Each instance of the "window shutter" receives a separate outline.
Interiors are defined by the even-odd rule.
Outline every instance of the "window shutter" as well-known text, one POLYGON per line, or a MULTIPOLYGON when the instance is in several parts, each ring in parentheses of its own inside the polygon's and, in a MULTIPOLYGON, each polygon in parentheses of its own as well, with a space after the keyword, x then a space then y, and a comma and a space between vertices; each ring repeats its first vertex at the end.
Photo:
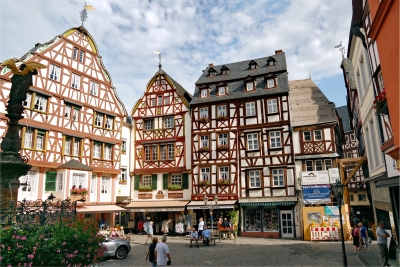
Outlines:
POLYGON ((55 172, 46 172, 46 178, 45 187, 45 191, 56 191, 56 179, 57 173, 55 172))
POLYGON ((189 189, 189 180, 188 173, 182 173, 182 185, 183 189, 189 189))
POLYGON ((138 189, 140 185, 140 175, 135 175, 134 180, 134 190, 138 190, 138 189))
POLYGON ((152 174, 152 184, 151 186, 153 190, 157 190, 157 174, 152 174))
POLYGON ((163 174, 163 189, 166 190, 168 189, 168 174, 163 174))

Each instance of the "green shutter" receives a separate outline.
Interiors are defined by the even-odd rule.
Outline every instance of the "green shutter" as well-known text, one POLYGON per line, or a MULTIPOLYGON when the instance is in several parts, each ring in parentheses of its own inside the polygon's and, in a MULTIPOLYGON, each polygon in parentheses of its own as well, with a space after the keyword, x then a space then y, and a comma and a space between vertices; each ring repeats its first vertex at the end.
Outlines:
POLYGON ((140 175, 135 175, 134 180, 134 190, 138 190, 140 185, 140 175))
POLYGON ((157 190, 157 174, 152 174, 152 182, 151 186, 153 190, 157 190))
POLYGON ((188 173, 182 173, 182 188, 185 189, 189 189, 189 182, 188 173))
POLYGON ((168 189, 168 174, 163 174, 163 189, 166 190, 168 189))
POLYGON ((45 187, 45 191, 55 191, 56 189, 56 181, 57 173, 55 172, 46 172, 46 178, 45 187))

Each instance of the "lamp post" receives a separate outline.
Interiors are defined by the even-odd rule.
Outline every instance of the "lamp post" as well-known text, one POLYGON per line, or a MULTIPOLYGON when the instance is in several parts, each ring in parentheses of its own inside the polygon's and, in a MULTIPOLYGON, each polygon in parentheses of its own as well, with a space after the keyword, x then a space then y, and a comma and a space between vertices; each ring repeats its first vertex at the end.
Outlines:
POLYGON ((215 195, 214 200, 214 202, 208 202, 208 197, 206 196, 204 196, 203 200, 205 204, 205 206, 208 206, 209 208, 210 215, 212 219, 211 222, 211 233, 212 238, 214 237, 213 226, 213 219, 214 221, 213 214, 213 208, 217 206, 218 202, 219 199, 217 195, 215 195))
POLYGON ((341 234, 342 240, 341 238, 342 250, 343 266, 345 267, 349 266, 347 264, 347 258, 345 250, 344 239, 343 227, 342 216, 341 208, 342 204, 344 188, 344 185, 338 180, 336 180, 336 182, 332 187, 333 192, 338 202, 339 210, 340 222, 341 234))

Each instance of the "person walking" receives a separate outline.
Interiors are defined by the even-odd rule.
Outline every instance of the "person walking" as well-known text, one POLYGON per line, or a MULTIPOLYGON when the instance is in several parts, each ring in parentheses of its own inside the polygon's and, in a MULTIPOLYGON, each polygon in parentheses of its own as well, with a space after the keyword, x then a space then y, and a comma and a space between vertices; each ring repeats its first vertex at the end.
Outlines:
POLYGON ((192 246, 192 242, 195 241, 198 248, 199 248, 198 239, 198 233, 194 227, 192 229, 190 243, 190 249, 192 246))
POLYGON ((370 250, 369 249, 368 236, 368 232, 366 227, 361 223, 358 224, 358 225, 360 229, 361 238, 362 242, 362 244, 361 244, 364 249, 364 251, 370 250), (364 247, 365 244, 365 249, 364 247))
POLYGON ((157 237, 153 237, 152 242, 149 247, 148 253, 147 253, 146 257, 146 261, 149 260, 149 263, 150 261, 152 267, 156 267, 157 265, 157 261, 155 255, 155 250, 158 242, 158 238, 157 237))
POLYGON ((199 221, 198 228, 198 232, 199 238, 202 238, 203 237, 204 223, 203 218, 200 218, 199 221))
POLYGON ((226 217, 225 216, 223 223, 222 222, 222 227, 223 227, 225 232, 223 234, 223 239, 225 240, 227 236, 227 232, 229 227, 229 224, 226 217))
POLYGON ((354 224, 354 227, 352 232, 353 242, 354 249, 353 254, 355 254, 356 253, 358 249, 360 244, 360 240, 361 238, 359 230, 360 230, 357 224, 354 224))
POLYGON ((171 263, 171 257, 169 251, 169 249, 166 243, 167 239, 167 235, 163 235, 162 239, 162 243, 158 244, 156 247, 155 252, 155 256, 157 260, 157 265, 159 266, 163 266, 170 265, 171 263))
POLYGON ((152 242, 153 236, 153 223, 154 222, 150 221, 147 228, 147 237, 145 243, 146 245, 147 243, 147 242, 150 238, 150 242, 152 242))
POLYGON ((385 222, 381 221, 379 222, 378 223, 378 227, 376 230, 377 238, 377 242, 380 255, 380 258, 382 266, 390 266, 388 262, 388 255, 387 238, 391 236, 385 231, 384 227, 384 223, 385 222))
POLYGON ((204 226, 204 229, 202 235, 203 233, 203 240, 205 241, 205 245, 208 246, 209 246, 211 236, 211 232, 208 228, 207 230, 207 226, 204 226))

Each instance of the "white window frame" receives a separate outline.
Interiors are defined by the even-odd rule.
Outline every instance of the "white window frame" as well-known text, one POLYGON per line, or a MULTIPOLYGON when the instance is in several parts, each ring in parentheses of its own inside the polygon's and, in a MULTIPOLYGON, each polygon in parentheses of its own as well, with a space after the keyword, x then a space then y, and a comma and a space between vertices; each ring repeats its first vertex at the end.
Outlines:
POLYGON ((273 183, 273 187, 280 187, 285 186, 285 180, 284 173, 284 169, 273 169, 272 171, 273 183))
POLYGON ((306 172, 313 171, 314 171, 314 165, 312 160, 306 160, 305 163, 305 168, 306 172))
POLYGON ((275 86, 275 78, 270 78, 272 79, 267 79, 267 88, 274 88, 275 86))
POLYGON ((175 145, 173 144, 169 144, 167 145, 168 155, 168 159, 170 160, 174 160, 175 154, 175 145))
POLYGON ((80 185, 82 188, 86 188, 87 187, 86 182, 86 176, 85 174, 77 173, 73 173, 71 183, 72 187, 74 184, 76 188, 79 188, 80 185))
POLYGON ((182 183, 182 175, 180 174, 171 174, 171 185, 180 185, 181 187, 182 183))
POLYGON ((210 168, 208 167, 203 167, 205 168, 200 168, 200 180, 203 181, 210 181, 210 168))
POLYGON ((255 116, 256 114, 255 106, 255 102, 247 102, 246 105, 246 116, 255 116))
POLYGON ((270 148, 280 148, 282 147, 281 132, 279 131, 271 131, 273 132, 269 132, 270 142, 270 148))
POLYGON ((277 113, 278 112, 277 105, 277 100, 275 99, 271 99, 267 100, 267 109, 269 114, 273 113, 277 113))
POLYGON ((221 105, 217 106, 217 116, 227 116, 227 109, 226 105, 221 105))
POLYGON ((312 141, 312 132, 310 131, 304 131, 303 134, 303 140, 307 142, 312 141), (307 138, 308 136, 309 138, 309 139, 307 138))
POLYGON ((35 96, 35 100, 34 109, 42 112, 46 112, 47 104, 47 102, 48 98, 39 94, 36 94, 35 96), (36 106, 38 107, 35 107, 36 106))
POLYGON ((164 128, 173 128, 174 126, 174 117, 165 117, 164 120, 164 128))
POLYGON ((97 96, 98 94, 98 88, 99 84, 93 81, 90 81, 90 92, 88 92, 92 95, 97 96))
POLYGON ((163 96, 162 95, 158 95, 157 98, 157 106, 162 106, 163 104, 163 96))
POLYGON ((76 47, 74 47, 73 52, 73 59, 76 60, 78 59, 78 55, 79 49, 76 47))
POLYGON ((208 96, 208 89, 201 89, 201 98, 207 98, 208 96))
POLYGON ((230 180, 229 177, 229 166, 220 166, 219 169, 219 180, 224 180, 228 181, 230 180))
POLYGON ((142 176, 141 185, 144 186, 152 186, 152 175, 144 175, 142 176))
POLYGON ((80 156, 81 146, 81 139, 77 138, 74 138, 73 141, 73 149, 72 153, 73 152, 72 156, 78 157, 80 156))
POLYGON ((314 161, 315 167, 315 171, 320 171, 324 170, 323 163, 324 162, 320 159, 314 161))
POLYGON ((257 150, 259 149, 258 138, 258 133, 249 133, 251 134, 247 134, 247 138, 248 150, 257 150))
POLYGON ((209 149, 209 136, 207 135, 201 135, 200 138, 200 148, 208 147, 209 149))
POLYGON ((171 97, 167 96, 165 97, 164 98, 164 105, 169 105, 170 103, 170 98, 171 97))
POLYGON ((36 182, 34 181, 38 180, 36 178, 37 172, 35 171, 27 171, 29 172, 25 175, 20 177, 19 179, 21 184, 20 186, 19 189, 19 193, 26 195, 27 194, 31 194, 35 192, 36 182), (21 185, 23 184, 25 184, 26 182, 26 185, 21 185))
POLYGON ((45 149, 45 145, 46 133, 44 131, 40 131, 38 129, 36 133, 35 144, 35 148, 38 150, 43 150, 45 149))
POLYGON ((151 148, 151 157, 152 161, 157 161, 158 159, 158 145, 152 145, 151 148))
POLYGON ((250 82, 246 82, 246 90, 249 91, 254 91, 254 82, 252 81, 250 82))
POLYGON ((112 145, 106 144, 104 145, 105 149, 104 158, 106 160, 112 160, 112 145))
POLYGON ((95 122, 95 126, 99 127, 103 127, 104 114, 100 113, 98 113, 96 112, 95 122))
POLYGON ((154 130, 154 119, 145 119, 144 122, 144 130, 154 130))
POLYGON ((100 194, 105 195, 111 194, 110 185, 111 185, 111 181, 110 177, 108 177, 102 176, 101 183, 101 185, 100 194))
POLYGON ((126 144, 126 140, 122 140, 121 150, 124 151, 126 151, 126 147, 127 149, 126 144))
POLYGON ((78 89, 79 91, 80 83, 80 76, 73 73, 72 76, 72 80, 71 87, 75 89, 78 89))
POLYGON ((93 145, 93 158, 100 159, 101 159, 101 155, 102 145, 103 144, 95 142, 93 145))
POLYGON ((228 134, 226 133, 220 133, 222 134, 218 134, 218 144, 221 145, 228 145, 228 134))
POLYGON ((222 86, 218 87, 218 95, 223 96, 221 95, 226 95, 226 87, 225 86, 222 86))
POLYGON ((332 159, 325 159, 324 162, 325 166, 325 170, 327 170, 331 168, 333 168, 333 164, 332 159))
POLYGON ((23 103, 24 107, 28 109, 32 108, 31 107, 32 97, 32 93, 28 92, 26 95, 26 99, 23 103))
POLYGON ((63 173, 59 173, 57 174, 56 185, 56 191, 63 191, 64 183, 64 178, 63 173))
POLYGON ((105 115, 106 119, 105 124, 105 129, 111 130, 113 129, 114 121, 114 117, 107 115, 105 115))
POLYGON ((201 107, 199 110, 199 118, 208 118, 208 107, 201 107))
POLYGON ((319 141, 323 140, 323 135, 322 130, 315 130, 313 131, 314 135, 314 139, 315 141, 319 141), (318 131, 320 134, 320 135, 317 139, 318 133, 317 135, 318 131))
POLYGON ((79 62, 83 63, 84 61, 85 56, 85 52, 81 50, 79 54, 79 62))
POLYGON ((260 170, 251 170, 248 172, 249 178, 249 187, 252 188, 257 188, 261 187, 261 183, 260 174, 261 174, 260 170))
POLYGON ((73 139, 72 137, 68 136, 65 137, 64 151, 64 155, 71 155, 71 146, 73 139))
POLYGON ((24 137, 24 148, 32 148, 33 146, 33 140, 34 134, 34 130, 30 128, 26 128, 25 134, 24 137))
POLYGON ((49 79, 56 81, 60 81, 60 76, 61 68, 52 64, 50 64, 49 79))

